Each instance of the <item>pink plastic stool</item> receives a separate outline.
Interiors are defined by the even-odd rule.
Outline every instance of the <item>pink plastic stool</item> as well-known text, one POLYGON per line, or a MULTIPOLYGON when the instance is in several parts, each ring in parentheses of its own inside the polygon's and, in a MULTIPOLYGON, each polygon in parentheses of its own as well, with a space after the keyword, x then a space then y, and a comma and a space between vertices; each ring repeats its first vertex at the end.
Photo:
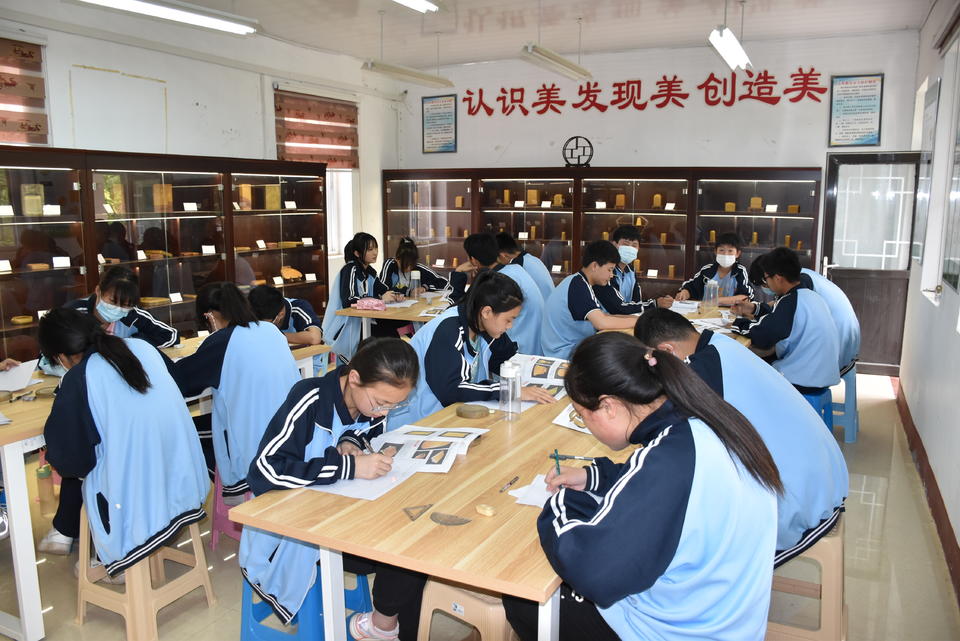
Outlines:
MULTIPOLYGON (((223 502, 222 497, 222 485, 219 473, 216 472, 213 502, 214 504, 211 528, 210 549, 215 551, 221 534, 229 537, 239 542, 242 530, 242 526, 230 520, 228 514, 230 507, 223 502)), ((252 495, 249 491, 244 496, 245 501, 250 499, 252 495)))
POLYGON ((403 336, 411 336, 415 333, 414 327, 412 323, 411 323, 397 329, 397 334, 402 337, 403 336))

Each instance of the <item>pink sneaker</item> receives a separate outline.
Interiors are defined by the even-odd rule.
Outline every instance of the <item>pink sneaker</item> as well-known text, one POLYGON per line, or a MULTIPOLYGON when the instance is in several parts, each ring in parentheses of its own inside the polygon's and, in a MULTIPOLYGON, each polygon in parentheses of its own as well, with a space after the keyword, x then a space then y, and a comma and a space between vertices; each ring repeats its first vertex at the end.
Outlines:
POLYGON ((398 626, 391 630, 387 631, 381 630, 374 625, 372 621, 371 613, 354 613, 349 620, 348 628, 351 637, 357 641, 397 641, 399 630, 398 626))

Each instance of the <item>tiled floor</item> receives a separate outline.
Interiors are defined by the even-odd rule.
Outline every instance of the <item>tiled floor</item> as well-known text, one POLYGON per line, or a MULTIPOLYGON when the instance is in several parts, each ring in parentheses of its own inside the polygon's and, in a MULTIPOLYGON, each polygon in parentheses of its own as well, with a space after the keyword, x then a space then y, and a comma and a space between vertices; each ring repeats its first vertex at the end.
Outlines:
MULTIPOLYGON (((846 584, 850 641, 944 641, 960 639, 960 615, 943 556, 899 422, 889 378, 864 376, 858 377, 861 430, 858 443, 843 446, 852 479, 845 518, 846 584)), ((226 538, 215 553, 207 552, 218 604, 208 609, 199 590, 164 609, 159 616, 160 638, 172 641, 238 640, 239 636, 240 576, 235 556, 238 544, 226 538)), ((47 636, 52 641, 121 641, 124 637, 122 618, 90 605, 87 622, 82 628, 74 624, 76 583, 73 574, 76 551, 71 557, 41 556, 39 568, 47 636)), ((770 617, 800 623, 817 619, 816 604, 799 598, 775 596, 770 617)), ((16 612, 16 599, 10 564, 9 542, 1 542, 0 555, 0 610, 16 612)), ((436 626, 433 638, 448 641, 462 639, 467 631, 455 625, 436 626)), ((35 534, 39 540, 50 525, 34 505, 35 534)), ((789 565, 789 574, 800 577, 812 573, 801 561, 789 565)))

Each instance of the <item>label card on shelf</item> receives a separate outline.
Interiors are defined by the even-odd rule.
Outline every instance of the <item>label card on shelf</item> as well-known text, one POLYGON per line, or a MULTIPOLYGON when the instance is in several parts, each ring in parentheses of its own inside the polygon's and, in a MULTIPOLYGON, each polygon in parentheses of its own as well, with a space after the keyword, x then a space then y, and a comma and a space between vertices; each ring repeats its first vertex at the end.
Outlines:
POLYGON ((441 259, 437 258, 435 262, 435 266, 439 267, 443 267, 445 264, 445 259, 441 259))
POLYGON ((283 280, 282 276, 275 276, 274 278, 273 276, 273 281, 274 285, 283 285, 283 280))
POLYGON ((177 292, 171 292, 169 295, 170 301, 173 303, 179 303, 183 302, 182 294, 177 292))
POLYGON ((183 211, 198 211, 198 204, 194 202, 183 202, 183 211))
POLYGON ((65 256, 54 256, 53 259, 53 268, 69 268, 71 265, 69 257, 65 256))
POLYGON ((0 216, 14 216, 14 211, 12 205, 0 205, 0 216))
POLYGON ((302 239, 301 240, 304 246, 311 246, 313 245, 313 241, 312 237, 302 237, 302 239))
POLYGON ((197 333, 197 337, 200 338, 205 338, 211 334, 208 330, 199 330, 197 333))
POLYGON ((551 206, 551 201, 549 200, 545 200, 540 203, 541 208, 550 208, 551 206))
POLYGON ((524 207, 525 203, 524 201, 520 200, 516 201, 514 201, 514 207, 516 208, 520 208, 524 207))
POLYGON ((202 245, 201 249, 202 255, 212 255, 216 253, 215 245, 202 245))
POLYGON ((527 240, 529 237, 529 233, 527 232, 518 232, 517 237, 520 240, 527 240))
POLYGON ((314 273, 305 273, 305 281, 308 282, 316 282, 317 278, 316 274, 314 273))
POLYGON ((233 201, 233 209, 236 210, 242 210, 242 207, 241 207, 239 202, 235 201, 233 201))
POLYGON ((664 207, 665 211, 671 211, 675 210, 675 203, 667 202, 664 207))
POLYGON ((61 215, 61 209, 60 205, 48 205, 44 204, 42 208, 42 212, 44 216, 57 216, 61 215))
POLYGON ((38 320, 43 318, 49 311, 50 310, 38 310, 37 315, 38 320))
POLYGON ((596 201, 595 204, 595 208, 598 209, 606 209, 606 205, 607 206, 605 201, 596 201))
POLYGON ((563 266, 559 265, 555 264, 556 265, 552 265, 551 272, 554 273, 561 273, 562 267, 563 266))
POLYGON ((112 206, 108 203, 103 203, 103 207, 104 211, 108 214, 112 214, 115 213, 115 212, 112 206))
POLYGON ((284 208, 287 209, 297 209, 297 204, 295 201, 291 201, 287 200, 289 201, 284 201, 284 208))
POLYGON ((137 250, 137 259, 140 260, 146 260, 147 256, 144 250, 137 250))
POLYGON ((658 276, 658 270, 656 269, 648 269, 646 274, 648 278, 657 278, 658 276))
POLYGON ((97 259, 99 264, 102 265, 106 263, 106 259, 103 255, 98 253, 97 255, 97 259))
POLYGON ((7 260, 0 260, 0 272, 8 272, 12 271, 11 261, 7 260))
POLYGON ((765 207, 765 213, 777 213, 778 205, 776 204, 767 204, 765 207))
POLYGON ((267 248, 266 244, 264 240, 256 240, 256 244, 259 249, 265 249, 267 248))

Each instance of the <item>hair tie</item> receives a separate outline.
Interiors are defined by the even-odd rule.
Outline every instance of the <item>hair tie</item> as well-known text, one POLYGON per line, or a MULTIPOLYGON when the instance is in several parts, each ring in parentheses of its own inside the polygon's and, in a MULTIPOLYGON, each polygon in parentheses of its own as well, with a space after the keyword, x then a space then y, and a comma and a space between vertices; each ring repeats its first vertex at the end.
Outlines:
POLYGON ((650 367, 656 366, 657 362, 657 360, 655 356, 654 357, 652 352, 645 354, 644 357, 650 367))

